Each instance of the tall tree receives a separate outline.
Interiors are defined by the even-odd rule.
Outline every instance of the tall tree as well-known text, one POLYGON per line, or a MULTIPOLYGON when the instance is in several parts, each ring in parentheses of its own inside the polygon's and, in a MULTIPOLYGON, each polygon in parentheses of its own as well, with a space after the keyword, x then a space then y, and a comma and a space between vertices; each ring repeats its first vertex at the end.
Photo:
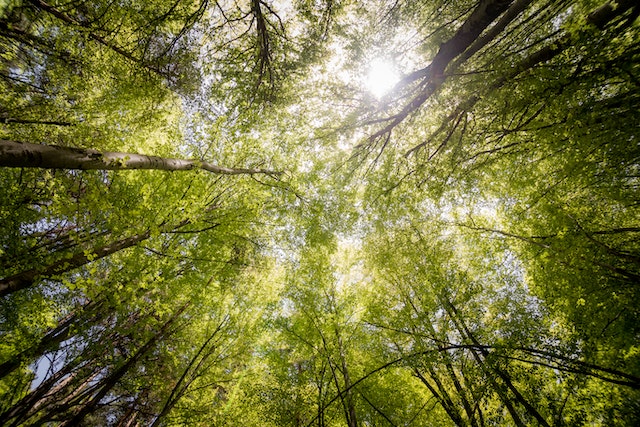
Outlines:
POLYGON ((640 8, 631 0, 495 0, 420 2, 376 1, 165 0, 115 2, 23 0, 0 5, 0 425, 259 425, 269 426, 458 425, 476 427, 491 425, 635 425, 639 423, 640 353, 638 346, 640 257, 638 212, 640 8), (190 168, 214 172, 166 173, 190 168))
POLYGON ((0 140, 0 166, 9 167, 35 167, 56 169, 107 170, 148 169, 171 171, 202 169, 214 173, 231 175, 252 174, 264 174, 274 176, 280 175, 283 173, 261 169, 232 168, 219 166, 204 161, 175 159, 129 153, 104 152, 68 147, 46 145, 0 140))

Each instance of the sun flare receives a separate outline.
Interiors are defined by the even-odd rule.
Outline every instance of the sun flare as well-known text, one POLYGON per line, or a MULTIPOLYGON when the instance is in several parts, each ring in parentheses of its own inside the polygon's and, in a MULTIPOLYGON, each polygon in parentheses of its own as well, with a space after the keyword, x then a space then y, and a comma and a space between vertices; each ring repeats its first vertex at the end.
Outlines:
POLYGON ((367 90, 377 98, 380 98, 387 94, 394 86, 398 80, 398 75, 393 64, 387 60, 379 59, 375 59, 370 64, 368 73, 366 77, 365 84, 367 90))

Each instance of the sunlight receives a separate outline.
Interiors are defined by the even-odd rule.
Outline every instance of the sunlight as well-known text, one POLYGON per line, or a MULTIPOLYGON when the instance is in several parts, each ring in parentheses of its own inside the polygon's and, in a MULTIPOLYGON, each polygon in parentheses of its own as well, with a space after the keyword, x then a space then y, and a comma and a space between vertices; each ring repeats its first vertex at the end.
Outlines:
POLYGON ((374 59, 369 66, 369 71, 366 77, 365 84, 367 90, 377 98, 380 98, 387 94, 394 86, 398 80, 398 75, 392 63, 386 60, 380 59, 374 59))

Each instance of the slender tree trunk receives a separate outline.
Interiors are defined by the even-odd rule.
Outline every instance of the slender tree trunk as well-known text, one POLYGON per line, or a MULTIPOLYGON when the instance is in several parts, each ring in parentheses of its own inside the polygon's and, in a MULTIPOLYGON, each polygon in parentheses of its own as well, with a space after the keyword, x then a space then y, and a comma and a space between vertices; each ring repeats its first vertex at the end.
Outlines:
POLYGON ((43 234, 35 233, 24 237, 37 238, 38 242, 31 246, 23 249, 11 251, 11 255, 6 254, 0 258, 0 270, 6 270, 16 265, 23 264, 27 258, 29 264, 45 256, 51 257, 59 253, 61 254, 73 248, 85 247, 96 238, 107 235, 108 231, 91 231, 81 235, 75 233, 76 227, 69 227, 56 232, 46 232, 43 234), (47 237, 54 234, 54 237, 49 238, 47 237))
POLYGON ((95 248, 90 252, 86 251, 78 252, 70 257, 59 260, 49 265, 24 271, 0 280, 0 297, 10 294, 19 290, 27 288, 33 285, 35 281, 41 278, 49 278, 72 270, 87 264, 94 260, 103 258, 114 253, 133 246, 145 240, 150 237, 151 231, 146 232, 120 240, 110 244, 101 247, 95 248))
POLYGON ((43 401, 38 402, 35 408, 36 413, 40 412, 40 417, 35 424, 40 424, 69 417, 74 408, 80 405, 92 396, 100 387, 102 383, 102 376, 108 373, 106 369, 95 367, 91 374, 82 378, 80 382, 68 384, 66 388, 53 391, 58 391, 57 395, 47 395, 43 401), (43 402, 47 403, 46 408, 41 407, 43 402))
POLYGON ((446 389, 440 381, 432 367, 429 368, 431 378, 438 388, 437 390, 420 371, 415 367, 413 371, 415 376, 426 386, 441 405, 449 417, 456 426, 464 426, 465 424, 457 406, 453 402, 446 389))
POLYGON ((256 22, 257 38, 256 44, 258 48, 258 76, 256 84, 256 90, 260 87, 264 78, 268 73, 269 79, 269 86, 273 85, 274 78, 271 63, 271 53, 270 40, 267 21, 262 12, 262 0, 251 0, 251 7, 252 13, 256 22))
POLYGON ((358 420, 352 390, 352 383, 347 364, 344 346, 340 330, 340 329, 336 324, 335 330, 338 346, 340 361, 340 368, 343 378, 347 419, 347 423, 349 427, 358 427, 358 420))
POLYGON ((128 408, 124 415, 117 421, 116 427, 132 427, 141 425, 136 421, 140 415, 139 407, 144 405, 143 401, 146 400, 150 390, 146 388, 142 391, 138 395, 128 408))
MULTIPOLYGON (((538 411, 520 392, 512 383, 510 376, 507 372, 491 363, 488 363, 489 368, 498 375, 513 394, 518 402, 527 410, 527 412, 537 420, 540 426, 547 427, 551 427, 542 415, 538 411)), ((473 334, 468 328, 464 322, 457 309, 447 297, 442 297, 446 311, 451 317, 462 336, 466 336, 474 345, 478 347, 483 359, 486 361, 488 351, 482 347, 473 334)), ((478 352, 472 350, 475 356, 478 352)), ((480 362, 480 356, 475 358, 480 362)))
POLYGON ((209 347, 211 342, 221 330, 226 322, 225 318, 202 345, 197 352, 191 359, 185 368, 181 376, 175 384, 162 409, 150 427, 156 427, 169 413, 187 390, 190 385, 197 376, 200 369, 213 352, 213 347, 209 347))
POLYGON ((68 24, 83 28, 88 31, 88 36, 95 41, 113 51, 132 62, 140 65, 163 78, 167 77, 163 72, 156 67, 144 62, 142 59, 136 57, 122 48, 108 41, 103 37, 92 31, 88 24, 78 21, 67 14, 41 0, 29 0, 30 3, 40 9, 54 16, 68 24))
MULTIPOLYGON (((475 417, 473 409, 467 397, 467 391, 465 387, 463 387, 451 363, 449 355, 446 351, 443 351, 443 346, 435 340, 438 349, 444 359, 445 368, 454 385, 456 391, 462 403, 462 405, 469 421, 469 425, 473 427, 477 427, 477 423, 475 417)), ((433 337, 435 338, 436 334, 433 325, 429 324, 428 326, 433 337)))
MULTIPOLYGON (((496 79, 489 87, 490 93, 506 85, 519 75, 541 64, 551 60, 573 45, 575 38, 575 34, 567 34, 558 40, 543 47, 525 58, 518 63, 506 74, 496 79)), ((588 23, 602 29, 617 17, 623 14, 632 7, 637 7, 634 0, 621 0, 614 6, 608 2, 591 12, 585 19, 588 23)), ((424 142, 412 148, 405 153, 406 157, 419 150, 430 143, 435 137, 446 129, 465 112, 470 111, 483 96, 473 95, 457 105, 454 111, 444 120, 436 131, 424 142)), ((478 45, 482 38, 493 32, 496 27, 501 24, 502 20, 489 30, 485 35, 474 42, 465 53, 451 65, 452 70, 482 47, 478 45)), ((382 135, 389 131, 407 117, 409 113, 416 110, 424 101, 415 107, 396 119, 382 131, 373 136, 382 135)), ((420 78, 425 69, 409 74, 401 84, 406 84, 420 78)), ((520 7, 524 7, 523 0, 519 0, 509 10, 503 18, 508 19, 509 12, 516 12, 520 7)))
MULTIPOLYGON (((463 387, 453 367, 449 356, 437 336, 436 330, 430 322, 425 322, 424 325, 428 330, 431 337, 436 344, 438 352, 442 354, 446 371, 453 383, 469 421, 469 425, 473 427, 477 427, 477 423, 475 418, 474 411, 467 397, 467 387, 463 387)), ((441 395, 447 399, 450 407, 455 409, 455 414, 451 411, 446 409, 450 416, 454 414, 457 418, 453 421, 459 425, 463 425, 463 419, 460 413, 458 413, 458 405, 453 402, 446 389, 442 385, 435 370, 431 364, 429 371, 434 381, 441 391, 441 395)), ((407 301, 417 315, 420 316, 420 312, 409 297, 407 301)), ((415 332, 415 326, 412 326, 412 330, 415 332)), ((419 377, 426 385, 425 380, 419 377)))
POLYGON ((21 424, 35 413, 41 408, 45 407, 55 398, 57 393, 73 382, 79 374, 81 364, 83 360, 83 356, 75 358, 64 366, 58 371, 44 381, 36 388, 30 392, 0 415, 0 420, 4 421, 5 425, 9 425, 9 421, 13 420, 11 426, 16 426, 21 424))
POLYGON ((0 380, 8 375, 21 365, 25 361, 30 360, 55 348, 63 341, 69 337, 70 333, 70 327, 75 321, 78 315, 74 312, 67 316, 59 322, 57 326, 51 330, 36 344, 15 355, 11 358, 0 365, 0 380))
POLYGON ((71 336, 72 326, 77 325, 81 322, 91 321, 102 305, 101 303, 89 302, 79 309, 69 314, 59 321, 57 326, 51 329, 41 338, 39 342, 15 355, 8 360, 0 364, 0 380, 12 372, 24 362, 33 360, 49 352, 57 349, 60 344, 71 336))
POLYGON ((86 170, 131 170, 146 169, 170 171, 179 171, 201 169, 217 174, 232 175, 245 175, 264 174, 272 176, 279 176, 282 172, 260 169, 234 168, 224 167, 197 160, 187 160, 118 152, 100 152, 96 150, 18 142, 6 140, 0 140, 0 166, 9 167, 86 170))
POLYGON ((162 338, 170 332, 169 328, 187 308, 189 304, 185 304, 165 322, 158 332, 153 335, 144 345, 137 350, 135 354, 128 359, 124 364, 115 370, 101 381, 98 391, 82 407, 72 418, 60 424, 61 427, 74 426, 80 425, 85 416, 92 412, 99 403, 120 380, 126 374, 131 370, 146 353, 150 351, 155 344, 162 338))
MULTIPOLYGON (((100 389, 104 380, 94 381, 97 376, 102 376, 109 373, 105 363, 109 366, 110 349, 122 341, 123 337, 112 328, 111 321, 111 316, 105 316, 101 324, 104 333, 100 335, 99 339, 86 342, 83 350, 77 355, 72 358, 68 351, 63 353, 65 357, 71 359, 58 370, 54 372, 33 390, 22 399, 0 415, 0 420, 12 420, 11 426, 17 426, 23 424, 30 418, 37 419, 31 423, 37 426, 54 419, 59 420, 73 416, 73 409, 83 404, 100 389), (101 342, 109 344, 102 347, 101 342)), ((135 311, 124 320, 124 328, 131 328, 143 318, 135 311)))
POLYGON ((345 420, 347 421, 347 425, 349 425, 349 421, 350 415, 349 413, 347 400, 345 396, 347 390, 343 391, 336 371, 337 367, 335 366, 333 361, 324 335, 320 329, 316 326, 322 340, 326 358, 328 366, 331 372, 334 385, 335 385, 337 393, 337 397, 339 397, 344 412, 345 420))
MULTIPOLYGON (((33 285, 38 279, 45 278, 50 278, 68 272, 85 265, 95 260, 103 258, 120 251, 134 246, 139 243, 147 239, 151 236, 151 231, 148 230, 144 232, 91 250, 85 250, 78 252, 66 258, 56 261, 49 265, 24 271, 0 280, 0 297, 10 294, 19 290, 27 288, 33 285)), ((189 218, 171 227, 164 227, 163 232, 167 232, 174 231, 190 223, 189 218)))
POLYGON ((483 371, 485 372, 489 383, 500 399, 505 406, 516 426, 521 427, 526 427, 526 424, 522 420, 503 386, 496 381, 492 374, 493 369, 487 367, 485 361, 474 347, 470 349, 470 350, 474 358, 483 371))
POLYGON ((325 394, 324 390, 326 367, 325 361, 323 359, 322 363, 323 363, 319 373, 316 376, 316 382, 318 390, 317 405, 317 410, 316 417, 318 422, 316 427, 325 427, 325 417, 324 410, 325 394))

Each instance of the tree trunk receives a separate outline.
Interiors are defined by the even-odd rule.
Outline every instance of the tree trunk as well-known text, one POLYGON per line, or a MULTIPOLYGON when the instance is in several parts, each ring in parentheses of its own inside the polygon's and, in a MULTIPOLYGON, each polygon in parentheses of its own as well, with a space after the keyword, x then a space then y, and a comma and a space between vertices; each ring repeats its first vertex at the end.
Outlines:
POLYGON ((464 426, 465 424, 457 406, 453 402, 444 386, 443 386, 433 368, 430 365, 429 369, 431 378, 436 385, 438 389, 435 388, 420 371, 417 367, 413 369, 413 373, 430 391, 443 408, 449 417, 456 426, 464 426))
POLYGON ((358 421, 352 389, 352 383, 349 372, 346 359, 345 350, 341 334, 340 329, 336 324, 334 329, 336 335, 340 360, 340 368, 343 378, 345 394, 346 413, 347 419, 347 425, 350 427, 358 427, 358 421))
POLYGON ((175 321, 187 308, 189 304, 185 304, 164 323, 158 332, 153 335, 143 346, 138 349, 134 355, 129 358, 126 362, 103 379, 99 385, 94 388, 98 390, 89 401, 85 403, 79 411, 70 419, 60 424, 61 427, 80 425, 85 416, 92 412, 99 403, 118 382, 124 375, 128 373, 147 352, 149 352, 156 343, 170 333, 169 328, 175 321))
POLYGON ((415 71, 407 76, 396 86, 396 90, 420 79, 423 88, 414 98, 410 100, 400 112, 388 118, 389 124, 369 137, 369 142, 388 134, 411 114, 420 108, 440 87, 444 82, 444 73, 451 61, 464 52, 496 18, 509 8, 513 0, 481 0, 469 17, 449 40, 441 44, 437 53, 430 64, 425 68, 415 71))
MULTIPOLYGON (((469 426, 476 427, 479 425, 476 421, 473 408, 467 397, 467 392, 470 387, 463 387, 458 377, 452 364, 448 353, 442 349, 445 347, 438 341, 437 334, 433 326, 430 322, 425 322, 427 328, 437 346, 439 352, 441 352, 444 360, 443 364, 452 382, 459 397, 465 412, 469 421, 469 426)), ((432 372, 433 375, 437 375, 436 372, 432 372)))
MULTIPOLYGON (((49 265, 20 272, 9 277, 0 280, 0 297, 10 294, 16 291, 30 287, 40 278, 50 278, 54 276, 68 272, 74 269, 90 263, 95 260, 100 259, 135 245, 147 239, 151 236, 151 231, 148 230, 144 232, 91 250, 85 250, 74 254, 67 258, 64 258, 49 265)), ((164 227, 163 232, 174 231, 190 223, 189 218, 171 227, 164 227)))
POLYGON ((176 403, 180 400, 191 384, 197 377, 203 365, 213 353, 215 346, 210 346, 211 341, 215 338, 222 329, 226 321, 226 317, 201 346, 196 354, 191 359, 185 368, 182 374, 174 386, 163 407, 158 415, 150 427, 154 427, 158 426, 174 407, 176 403))
POLYGON ((22 398, 5 411, 0 414, 0 420, 3 420, 4 425, 16 426, 21 424, 43 407, 46 407, 55 398, 57 393, 72 383, 79 374, 83 360, 83 355, 75 358, 65 365, 22 398), (8 422, 15 418, 11 424, 8 422))
POLYGON ((488 352, 478 341, 466 325, 463 319, 459 314, 457 309, 447 297, 442 297, 441 299, 446 310, 458 330, 463 337, 465 336, 479 349, 478 351, 472 350, 473 355, 481 366, 488 365, 489 369, 497 374, 515 397, 517 402, 521 404, 531 416, 535 418, 540 426, 551 427, 542 415, 538 411, 520 392, 514 385, 511 380, 510 375, 504 370, 491 363, 486 362, 488 352), (482 357, 476 353, 480 353, 482 357))
POLYGON ((69 337, 70 333, 70 327, 77 318, 77 313, 74 312, 62 319, 55 328, 52 329, 36 344, 15 355, 8 360, 0 364, 0 379, 1 379, 13 372, 17 368, 25 361, 30 360, 43 354, 55 348, 63 341, 69 337))
MULTIPOLYGON (((477 427, 478 424, 475 418, 474 411, 467 397, 467 392, 471 387, 464 386, 460 381, 451 362, 449 355, 442 344, 432 323, 428 322, 424 322, 424 327, 428 330, 428 334, 436 345, 439 353, 442 353, 443 362, 437 362, 443 364, 449 377, 453 383, 469 421, 467 424, 463 422, 462 414, 458 410, 459 405, 454 402, 440 380, 433 364, 429 364, 428 369, 432 379, 438 387, 440 391, 440 396, 434 393, 434 390, 416 367, 413 371, 418 377, 430 390, 441 403, 447 413, 457 425, 464 425, 468 424, 472 427, 477 427)), ((421 313, 409 297, 406 302, 411 306, 413 311, 419 317, 421 313)), ((412 331, 418 336, 415 325, 412 325, 412 331)))
POLYGON ((39 9, 47 12, 68 24, 84 28, 89 31, 88 36, 95 41, 113 51, 132 62, 139 64, 149 70, 163 78, 167 77, 162 71, 138 58, 125 50, 108 41, 103 37, 92 31, 88 24, 79 21, 41 0, 29 0, 30 3, 39 9))
MULTIPOLYGON (((113 361, 110 357, 110 349, 122 342, 123 337, 111 323, 112 318, 109 314, 100 322, 95 322, 94 325, 101 327, 104 332, 98 337, 85 342, 85 348, 78 354, 72 357, 68 350, 64 350, 65 364, 52 373, 34 389, 17 402, 10 408, 0 414, 0 420, 5 420, 8 426, 8 420, 12 420, 11 426, 23 425, 29 419, 33 418, 32 424, 41 425, 47 421, 66 419, 74 416, 73 408, 77 408, 97 393, 104 382, 104 376, 109 374, 109 369, 113 369, 113 361), (97 381, 93 381, 97 376, 101 378, 97 381), (109 343, 103 347, 101 343, 109 343)), ((132 327, 143 318, 137 312, 128 315, 122 326, 127 329, 132 327)), ((101 315, 97 310, 95 314, 101 315)))
POLYGON ((74 254, 69 258, 65 258, 57 261, 52 264, 38 268, 33 268, 0 280, 0 297, 10 294, 19 290, 27 288, 33 285, 36 280, 40 278, 49 278, 72 270, 87 264, 94 260, 103 258, 119 251, 133 246, 140 242, 145 240, 150 237, 151 231, 146 232, 120 240, 110 244, 88 251, 84 251, 74 254))
POLYGON ((77 231, 76 226, 68 226, 51 231, 47 231, 39 233, 34 233, 24 236, 25 240, 28 238, 36 238, 38 242, 28 247, 20 248, 0 256, 0 271, 7 270, 17 265, 24 264, 27 259, 27 263, 31 263, 43 257, 50 257, 56 254, 63 254, 74 248, 87 247, 89 243, 99 237, 105 236, 109 233, 106 231, 90 231, 81 235, 77 231))
POLYGON ((102 302, 97 303, 92 301, 61 319, 56 327, 50 329, 37 343, 15 355, 8 360, 0 364, 0 380, 8 375, 23 363, 27 361, 31 361, 49 352, 57 349, 60 344, 71 336, 72 329, 77 329, 77 325, 95 319, 95 315, 102 306, 102 302))
POLYGON ((147 169, 171 171, 179 171, 197 169, 201 169, 218 174, 232 175, 249 174, 264 174, 272 176, 279 176, 282 172, 261 169, 231 168, 219 166, 207 162, 151 156, 133 153, 111 152, 100 152, 96 150, 50 145, 35 144, 5 140, 0 140, 0 166, 9 167, 60 169, 91 170, 118 170, 147 169))
POLYGON ((149 393, 149 389, 145 388, 142 392, 141 391, 131 404, 125 413, 118 421, 115 427, 135 427, 140 425, 138 419, 141 413, 139 408, 144 406, 144 401, 146 400, 149 393))
MULTIPOLYGON (((496 79, 489 87, 489 93, 501 88, 521 74, 542 63, 548 62, 572 46, 576 38, 576 34, 567 34, 556 41, 545 46, 526 57, 514 66, 511 71, 496 79)), ((617 17, 621 15, 634 6, 635 2, 631 0, 622 0, 615 8, 608 2, 590 13, 586 18, 586 22, 602 29, 617 17)), ((443 131, 464 112, 470 111, 483 96, 473 95, 457 105, 454 111, 445 119, 437 130, 424 142, 412 148, 405 153, 406 157, 424 147, 443 131)), ((520 13, 518 9, 525 6, 523 0, 519 0, 506 12, 504 17, 484 35, 477 40, 451 65, 450 69, 454 69, 480 49, 486 42, 482 40, 491 34, 495 37, 494 31, 503 21, 509 18, 510 13, 520 13)), ((377 132, 372 138, 389 132, 412 112, 416 110, 426 99, 421 103, 400 116, 388 118, 394 121, 381 131, 377 132)), ((405 85, 424 76, 421 72, 429 67, 415 72, 406 77, 400 84, 405 85)), ((405 110, 414 104, 412 100, 408 105, 405 110)))

